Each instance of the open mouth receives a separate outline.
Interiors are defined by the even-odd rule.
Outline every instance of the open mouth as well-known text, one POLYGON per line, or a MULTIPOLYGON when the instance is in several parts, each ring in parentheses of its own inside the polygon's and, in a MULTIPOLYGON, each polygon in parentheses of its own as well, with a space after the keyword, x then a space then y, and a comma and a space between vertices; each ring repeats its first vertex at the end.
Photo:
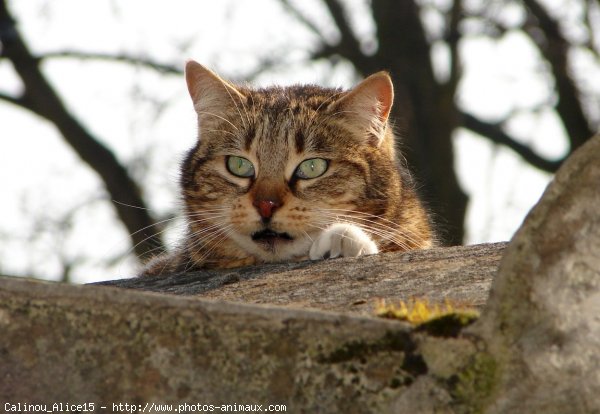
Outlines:
POLYGON ((282 233, 276 232, 270 229, 265 229, 258 232, 253 233, 251 236, 252 240, 259 243, 263 243, 271 245, 278 241, 290 241, 294 239, 287 233, 282 233))

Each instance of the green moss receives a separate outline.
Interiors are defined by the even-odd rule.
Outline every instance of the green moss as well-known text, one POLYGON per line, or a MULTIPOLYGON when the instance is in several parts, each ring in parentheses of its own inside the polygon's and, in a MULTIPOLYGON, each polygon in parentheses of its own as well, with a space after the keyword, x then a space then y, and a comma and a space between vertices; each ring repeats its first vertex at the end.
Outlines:
POLYGON ((458 406, 457 413, 474 414, 483 413, 487 402, 495 386, 497 375, 497 363, 491 355, 481 352, 475 354, 470 364, 450 380, 450 391, 458 406))

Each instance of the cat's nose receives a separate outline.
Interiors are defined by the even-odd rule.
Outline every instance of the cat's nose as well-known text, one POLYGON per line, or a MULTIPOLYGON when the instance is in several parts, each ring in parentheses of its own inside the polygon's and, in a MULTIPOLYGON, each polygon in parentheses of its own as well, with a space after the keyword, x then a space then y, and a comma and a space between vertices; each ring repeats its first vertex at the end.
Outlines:
POLYGON ((272 200, 254 200, 253 204, 257 210, 263 221, 267 221, 270 220, 275 210, 280 207, 280 203, 272 200))

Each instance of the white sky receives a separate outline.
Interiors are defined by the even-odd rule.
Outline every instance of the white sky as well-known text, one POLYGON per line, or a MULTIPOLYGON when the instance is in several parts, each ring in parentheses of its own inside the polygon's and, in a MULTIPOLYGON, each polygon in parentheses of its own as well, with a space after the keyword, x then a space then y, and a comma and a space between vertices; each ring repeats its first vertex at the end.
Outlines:
MULTIPOLYGON (((8 2, 31 48, 38 53, 62 50, 119 53, 124 52, 182 66, 189 56, 230 76, 241 75, 258 62, 258 56, 283 54, 290 66, 263 74, 256 81, 261 84, 314 82, 349 87, 355 79, 351 68, 343 63, 332 68, 326 63, 302 64, 314 35, 283 14, 276 0, 204 2, 180 0, 167 3, 155 1, 99 2, 31 0, 8 2)), ((135 262, 126 259, 107 267, 103 261, 121 254, 130 242, 125 230, 115 225, 113 209, 102 199, 101 186, 95 175, 77 159, 50 124, 0 101, 0 189, 3 201, 0 205, 0 274, 33 274, 52 279, 61 273, 61 256, 74 261, 79 257, 93 257, 76 268, 73 276, 76 283, 132 276, 135 262), (54 222, 73 209, 73 230, 64 236, 54 222)), ((45 63, 44 70, 72 112, 125 163, 149 164, 149 168, 134 168, 154 211, 164 213, 178 203, 176 189, 178 162, 183 152, 192 145, 195 135, 195 118, 182 77, 162 76, 144 69, 133 69, 119 64, 65 59, 45 63), (158 111, 155 101, 168 103, 158 111)), ((509 131, 547 157, 559 157, 566 149, 565 135, 555 115, 545 106, 549 100, 547 82, 533 49, 526 37, 516 34, 496 43, 482 38, 462 43, 464 78, 457 98, 463 107, 486 119, 497 120, 512 112, 518 114, 509 125, 509 131), (531 107, 541 108, 532 114, 531 107)), ((471 196, 467 223, 468 243, 508 240, 551 178, 523 164, 516 155, 463 130, 456 132, 457 169, 462 186, 471 196)), ((16 92, 21 87, 8 62, 0 60, 0 92, 16 92)), ((300 3, 309 12, 319 16, 318 1, 312 0, 300 3)), ((367 38, 373 30, 369 22, 358 19, 359 31, 367 38)), ((318 23, 326 33, 332 26, 325 20, 318 23)), ((444 49, 438 50, 434 60, 443 62, 444 49)), ((358 8, 363 1, 348 2, 358 8)), ((442 77, 444 62, 437 69, 442 77)), ((173 231, 168 237, 177 239, 173 231)))

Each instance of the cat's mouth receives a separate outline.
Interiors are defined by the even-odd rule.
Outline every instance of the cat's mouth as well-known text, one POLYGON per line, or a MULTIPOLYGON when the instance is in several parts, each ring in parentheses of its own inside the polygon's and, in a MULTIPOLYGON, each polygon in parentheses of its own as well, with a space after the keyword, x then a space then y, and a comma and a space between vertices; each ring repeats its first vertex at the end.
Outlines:
POLYGON ((252 240, 258 243, 263 244, 271 248, 273 247, 276 242, 283 241, 292 241, 293 239, 289 234, 284 232, 282 233, 276 232, 270 229, 265 229, 260 231, 256 232, 251 235, 252 240))

